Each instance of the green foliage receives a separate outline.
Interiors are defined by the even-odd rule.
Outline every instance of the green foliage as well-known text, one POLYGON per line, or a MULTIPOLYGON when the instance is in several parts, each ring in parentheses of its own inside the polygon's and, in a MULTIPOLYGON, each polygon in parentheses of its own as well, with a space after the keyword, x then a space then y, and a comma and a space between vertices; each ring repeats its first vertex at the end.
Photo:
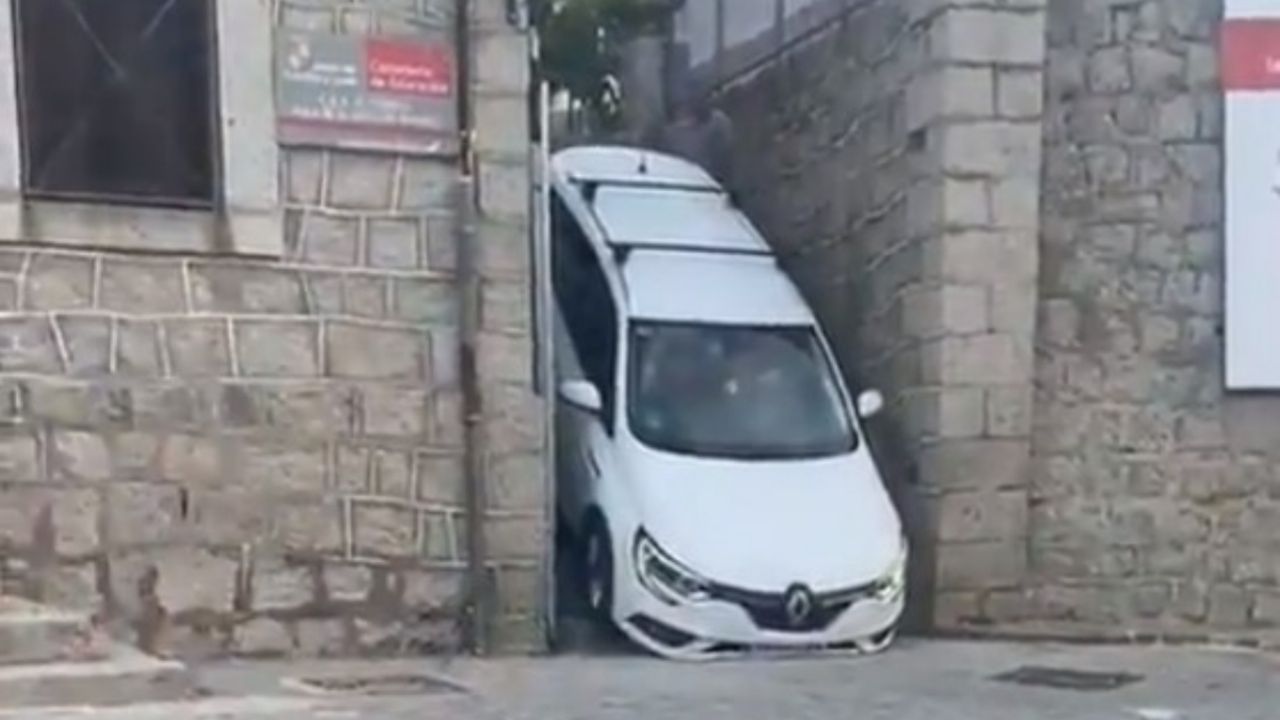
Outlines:
POLYGON ((585 104, 604 125, 612 125, 617 118, 617 99, 612 80, 617 77, 621 60, 621 46, 630 39, 640 35, 665 31, 672 15, 685 0, 560 0, 544 5, 538 21, 542 52, 542 73, 555 90, 568 92, 571 97, 585 104))

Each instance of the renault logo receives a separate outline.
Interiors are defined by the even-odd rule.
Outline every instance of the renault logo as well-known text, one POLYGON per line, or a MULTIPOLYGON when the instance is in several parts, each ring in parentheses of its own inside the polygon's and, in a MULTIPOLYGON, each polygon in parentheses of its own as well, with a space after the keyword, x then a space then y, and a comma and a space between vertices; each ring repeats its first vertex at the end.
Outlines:
POLYGON ((784 601, 784 609, 788 620, 793 627, 800 627, 808 621, 814 609, 815 602, 812 592, 806 587, 802 585, 795 585, 787 591, 784 601))

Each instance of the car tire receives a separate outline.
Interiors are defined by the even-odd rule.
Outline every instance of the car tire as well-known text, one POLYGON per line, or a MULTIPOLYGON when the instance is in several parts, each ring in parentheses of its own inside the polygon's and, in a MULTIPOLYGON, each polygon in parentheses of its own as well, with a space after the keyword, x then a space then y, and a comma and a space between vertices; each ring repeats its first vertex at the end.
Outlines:
POLYGON ((612 621, 614 577, 614 567, 611 540, 603 519, 596 515, 588 521, 583 542, 583 563, 587 604, 594 617, 606 623, 612 621))

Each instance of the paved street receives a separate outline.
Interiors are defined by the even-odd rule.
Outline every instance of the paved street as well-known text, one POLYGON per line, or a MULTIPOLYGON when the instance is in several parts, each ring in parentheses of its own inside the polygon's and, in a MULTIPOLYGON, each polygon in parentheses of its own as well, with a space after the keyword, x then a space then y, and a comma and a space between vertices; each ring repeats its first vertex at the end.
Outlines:
POLYGON ((1280 717, 1280 658, 1244 652, 1161 648, 1098 648, 953 642, 903 642, 896 651, 872 660, 759 661, 690 666, 632 657, 322 664, 237 664, 206 669, 203 681, 212 698, 181 705, 144 705, 112 709, 70 709, 0 713, 0 718, 59 720, 88 717, 113 720, 185 717, 248 720, 463 718, 479 720, 659 720, 667 718, 794 720, 856 717, 867 720, 1199 720, 1273 720, 1280 717), (427 674, 456 684, 458 689, 413 696, 367 697, 314 695, 296 690, 298 677, 363 678, 399 676, 427 674), (993 680, 992 676, 1026 666, 1126 674, 1142 679, 1120 689, 1094 692, 1019 686, 993 680))

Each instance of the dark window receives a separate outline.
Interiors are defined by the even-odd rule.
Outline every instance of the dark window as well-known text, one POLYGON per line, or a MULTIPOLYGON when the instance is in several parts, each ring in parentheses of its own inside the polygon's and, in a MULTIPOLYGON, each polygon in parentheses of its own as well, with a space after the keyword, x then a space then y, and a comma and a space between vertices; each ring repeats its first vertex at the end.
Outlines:
POLYGON ((582 228, 559 196, 554 194, 552 202, 553 242, 552 246, 554 291, 576 351, 588 380, 595 384, 601 393, 607 427, 612 428, 615 403, 615 382, 619 333, 618 329, 617 310, 605 275, 598 258, 582 228))
POLYGON ((33 197, 154 204, 208 206, 214 201, 215 157, 213 0, 17 0, 17 33, 25 182, 27 193, 33 197))

